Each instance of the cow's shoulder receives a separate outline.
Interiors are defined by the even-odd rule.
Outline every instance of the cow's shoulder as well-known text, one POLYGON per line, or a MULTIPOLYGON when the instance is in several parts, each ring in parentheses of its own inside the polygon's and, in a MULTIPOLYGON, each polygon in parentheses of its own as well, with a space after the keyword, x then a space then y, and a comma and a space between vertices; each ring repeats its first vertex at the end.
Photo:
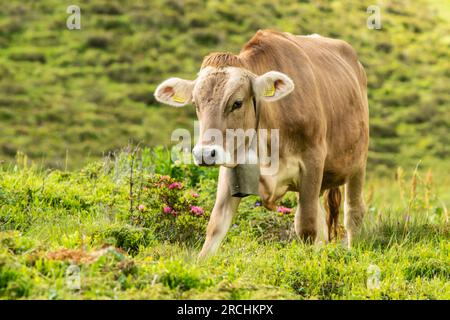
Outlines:
POLYGON ((300 45, 306 49, 313 50, 321 51, 324 49, 327 51, 337 53, 341 56, 347 60, 355 61, 358 59, 356 50, 347 42, 343 40, 326 37, 316 34, 301 36, 303 35, 295 36, 295 37, 300 45))
POLYGON ((242 48, 241 52, 247 51, 264 50, 270 50, 271 47, 278 46, 285 46, 287 42, 286 43, 287 37, 287 33, 281 32, 275 30, 269 29, 259 29, 255 34, 242 48))
POLYGON ((307 52, 324 53, 324 51, 337 53, 343 57, 343 58, 356 61, 358 59, 356 51, 350 44, 343 40, 325 37, 315 33, 310 35, 296 35, 286 32, 281 32, 269 29, 263 29, 257 31, 253 37, 245 44, 242 51, 258 49, 261 50, 267 49, 271 47, 278 46, 288 48, 297 47, 297 49, 302 49, 307 52))
POLYGON ((347 42, 343 40, 327 38, 328 40, 328 45, 341 54, 341 56, 350 60, 356 61, 358 58, 356 50, 347 42))

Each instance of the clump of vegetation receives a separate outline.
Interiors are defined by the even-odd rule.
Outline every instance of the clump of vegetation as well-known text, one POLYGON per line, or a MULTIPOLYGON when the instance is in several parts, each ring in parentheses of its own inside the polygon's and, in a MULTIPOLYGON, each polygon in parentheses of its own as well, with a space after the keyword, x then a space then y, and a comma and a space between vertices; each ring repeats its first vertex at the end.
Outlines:
POLYGON ((153 233, 158 240, 184 243, 188 244, 199 243, 203 238, 205 231, 205 224, 210 215, 198 204, 199 194, 192 190, 187 189, 182 182, 165 175, 156 175, 151 176, 143 186, 143 193, 141 197, 141 203, 137 206, 136 210, 131 213, 129 218, 133 224, 143 227, 152 228, 153 233))
POLYGON ((155 237, 155 234, 151 232, 153 229, 145 228, 139 228, 132 225, 126 225, 120 224, 118 225, 110 226, 104 229, 100 230, 95 234, 93 238, 94 242, 106 243, 122 249, 130 254, 135 255, 143 248, 152 244, 155 237))

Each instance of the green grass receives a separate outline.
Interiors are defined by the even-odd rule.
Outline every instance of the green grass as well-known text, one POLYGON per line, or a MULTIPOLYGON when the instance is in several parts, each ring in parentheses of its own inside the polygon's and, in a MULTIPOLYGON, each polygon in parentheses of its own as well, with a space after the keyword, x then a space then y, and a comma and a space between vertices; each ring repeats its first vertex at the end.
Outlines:
MULTIPOLYGON (((339 242, 317 247, 298 242, 293 231, 293 214, 282 215, 254 206, 257 197, 246 197, 219 253, 202 263, 195 260, 204 238, 204 230, 214 199, 216 170, 170 164, 167 153, 160 149, 155 151, 145 150, 135 158, 133 204, 130 215, 129 176, 131 164, 131 153, 118 154, 115 158, 93 163, 77 171, 45 170, 29 164, 24 156, 20 156, 14 165, 4 165, 0 172, 0 298, 7 299, 289 299, 450 299, 450 287, 448 201, 443 182, 424 169, 404 173, 400 168, 392 179, 369 176, 366 189, 368 208, 362 231, 353 250, 347 250, 339 242), (182 182, 186 191, 199 193, 199 203, 206 211, 206 217, 170 216, 144 226, 135 223, 131 217, 156 217, 161 215, 161 203, 152 202, 141 193, 139 182, 153 176, 152 172, 171 175, 182 182), (80 267, 80 290, 67 285, 71 263, 80 267), (374 265, 380 269, 379 288, 366 285, 374 265), (144 214, 136 207, 140 204, 148 206, 144 214), (179 242, 179 236, 184 236, 191 241, 179 242), (155 230, 173 230, 159 235, 155 230)), ((295 206, 295 197, 290 193, 283 201, 283 205, 295 206)))

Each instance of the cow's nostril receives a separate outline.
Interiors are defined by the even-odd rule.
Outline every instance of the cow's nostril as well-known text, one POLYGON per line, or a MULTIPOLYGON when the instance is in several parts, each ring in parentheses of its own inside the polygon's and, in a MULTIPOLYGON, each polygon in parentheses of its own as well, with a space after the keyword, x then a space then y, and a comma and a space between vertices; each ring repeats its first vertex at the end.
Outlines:
POLYGON ((216 150, 214 148, 211 152, 211 157, 213 157, 214 158, 216 154, 216 150))

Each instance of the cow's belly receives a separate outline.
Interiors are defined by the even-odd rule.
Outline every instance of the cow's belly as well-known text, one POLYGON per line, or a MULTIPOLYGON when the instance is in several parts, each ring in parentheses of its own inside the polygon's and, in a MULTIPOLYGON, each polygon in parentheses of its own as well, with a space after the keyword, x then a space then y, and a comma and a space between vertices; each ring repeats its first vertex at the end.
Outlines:
MULTIPOLYGON (((345 184, 348 178, 360 170, 361 167, 365 164, 367 156, 368 136, 368 130, 360 125, 353 125, 354 129, 350 126, 347 127, 347 132, 335 135, 343 137, 339 144, 330 143, 328 147, 329 152, 325 161, 325 163, 321 191, 345 184)), ((360 124, 363 121, 359 121, 360 124)))
POLYGON ((346 183, 348 176, 347 174, 335 173, 337 172, 324 171, 321 188, 321 193, 328 189, 332 188, 337 187, 346 183))

